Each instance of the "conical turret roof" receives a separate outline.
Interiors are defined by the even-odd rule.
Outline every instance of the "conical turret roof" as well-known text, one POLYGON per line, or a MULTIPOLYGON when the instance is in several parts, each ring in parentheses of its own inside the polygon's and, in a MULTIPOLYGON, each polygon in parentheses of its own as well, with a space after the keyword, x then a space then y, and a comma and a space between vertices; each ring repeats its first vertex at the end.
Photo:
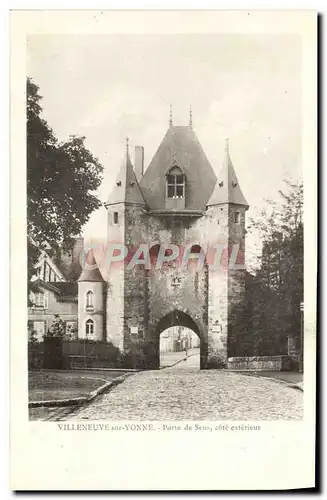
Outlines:
POLYGON ((136 204, 138 205, 147 206, 138 182, 129 156, 128 145, 127 145, 124 159, 122 163, 113 189, 107 201, 107 205, 122 203, 136 204))
POLYGON ((242 192, 230 157, 228 141, 226 141, 224 162, 221 170, 218 176, 218 179, 209 201, 208 200, 207 206, 231 203, 247 207, 249 206, 242 192))
POLYGON ((78 280, 80 282, 102 282, 104 281, 94 257, 93 251, 91 248, 87 254, 82 272, 78 280))

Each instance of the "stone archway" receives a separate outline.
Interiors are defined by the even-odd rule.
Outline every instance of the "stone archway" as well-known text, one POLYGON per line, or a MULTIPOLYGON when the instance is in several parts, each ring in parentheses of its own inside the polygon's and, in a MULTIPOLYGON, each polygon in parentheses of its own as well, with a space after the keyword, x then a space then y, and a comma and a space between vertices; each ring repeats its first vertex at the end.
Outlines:
POLYGON ((205 337, 204 333, 195 320, 191 316, 189 312, 182 311, 177 309, 170 312, 161 318, 153 328, 153 335, 152 340, 156 346, 157 358, 155 363, 157 370, 160 365, 159 352, 160 334, 168 328, 176 326, 180 326, 188 328, 197 334, 200 340, 200 368, 205 369, 207 365, 208 347, 205 337))

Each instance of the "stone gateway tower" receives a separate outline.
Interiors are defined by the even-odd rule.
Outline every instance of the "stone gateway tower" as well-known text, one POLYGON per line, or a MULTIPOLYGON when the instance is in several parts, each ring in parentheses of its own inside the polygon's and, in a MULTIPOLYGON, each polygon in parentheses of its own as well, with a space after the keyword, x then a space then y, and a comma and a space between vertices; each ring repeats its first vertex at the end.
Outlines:
MULTIPOLYGON (((243 195, 226 145, 225 157, 218 180, 193 130, 191 116, 189 126, 173 126, 171 119, 167 132, 145 173, 143 167, 143 147, 136 146, 134 169, 130 159, 128 147, 113 189, 106 203, 108 218, 108 245, 114 245, 117 253, 124 252, 125 261, 111 262, 106 289, 106 320, 104 338, 112 342, 123 351, 138 351, 145 346, 152 349, 152 355, 147 368, 159 368, 159 336, 166 328, 178 325, 190 328, 199 336, 201 348, 201 368, 220 367, 227 366, 227 358, 234 355, 234 346, 241 342, 240 334, 242 324, 245 274, 244 265, 245 215, 248 205, 243 195)), ((86 284, 81 287, 84 292, 93 287, 86 284)))

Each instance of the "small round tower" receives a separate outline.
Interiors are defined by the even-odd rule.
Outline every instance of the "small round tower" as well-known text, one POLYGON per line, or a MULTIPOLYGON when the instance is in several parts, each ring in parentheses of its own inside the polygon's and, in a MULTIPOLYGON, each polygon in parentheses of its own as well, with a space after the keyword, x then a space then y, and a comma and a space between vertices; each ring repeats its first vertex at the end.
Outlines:
POLYGON ((93 250, 90 250, 86 257, 82 272, 78 280, 78 338, 96 340, 103 340, 105 336, 103 331, 104 325, 103 317, 104 315, 104 281, 94 257, 93 250))

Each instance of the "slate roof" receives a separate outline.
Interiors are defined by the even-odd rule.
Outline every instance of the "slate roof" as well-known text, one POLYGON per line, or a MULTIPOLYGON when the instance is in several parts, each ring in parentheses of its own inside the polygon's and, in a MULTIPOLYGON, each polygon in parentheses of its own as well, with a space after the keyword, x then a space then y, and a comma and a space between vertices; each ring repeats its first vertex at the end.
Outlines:
POLYGON ((51 284, 55 286, 59 290, 61 295, 66 297, 69 296, 73 296, 73 297, 77 296, 78 292, 78 286, 77 282, 56 282, 52 283, 51 281, 51 284))
POLYGON ((186 200, 185 209, 194 210, 205 210, 217 179, 213 169, 208 160, 196 135, 191 126, 170 126, 157 151, 140 181, 140 186, 147 204, 151 210, 161 210, 165 208, 166 183, 166 174, 173 165, 177 165, 182 169, 185 174, 187 179, 186 186, 186 200))
POLYGON ((249 207, 240 187, 234 168, 230 157, 228 144, 227 142, 225 149, 225 155, 223 165, 220 172, 214 189, 209 201, 208 200, 207 206, 218 205, 220 204, 231 203, 243 206, 249 207))
POLYGON ((49 290, 53 292, 57 295, 64 297, 76 297, 78 293, 78 287, 77 282, 46 282, 39 279, 31 282, 30 286, 32 291, 38 291, 40 288, 49 290))
POLYGON ((110 205, 124 202, 126 203, 147 206, 143 196, 138 182, 130 159, 129 153, 127 148, 120 170, 116 179, 115 185, 107 201, 106 205, 110 205))
POLYGON ((80 282, 103 282, 104 280, 101 274, 98 266, 95 260, 94 255, 92 249, 87 253, 85 264, 81 274, 78 280, 80 282), (95 269, 89 269, 88 266, 97 266, 93 268, 95 269))

